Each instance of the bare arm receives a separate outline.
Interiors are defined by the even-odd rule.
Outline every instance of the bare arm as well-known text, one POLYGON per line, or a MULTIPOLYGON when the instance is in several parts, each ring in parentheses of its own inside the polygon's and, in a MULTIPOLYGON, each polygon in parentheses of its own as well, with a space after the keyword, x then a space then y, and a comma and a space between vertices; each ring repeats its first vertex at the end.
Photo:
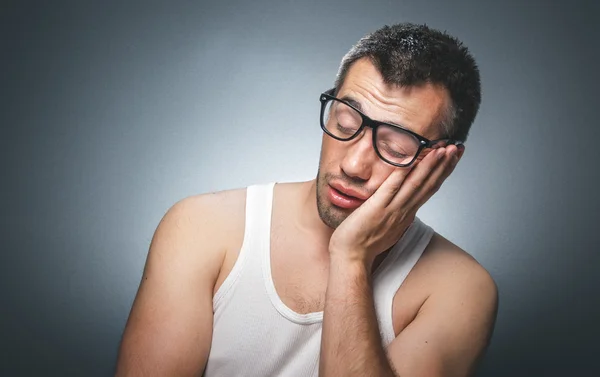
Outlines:
POLYGON ((368 267, 357 262, 332 261, 324 316, 320 372, 321 377, 340 375, 349 376, 464 377, 472 374, 489 341, 495 320, 497 305, 497 291, 494 283, 485 270, 474 261, 459 257, 461 262, 449 267, 448 278, 443 279, 445 284, 427 299, 416 317, 385 350, 382 345, 375 314, 368 267))
POLYGON ((496 285, 486 270, 470 257, 441 236, 434 240, 442 249, 444 261, 442 261, 443 271, 436 271, 432 273, 443 275, 439 280, 437 289, 430 295, 421 307, 416 317, 392 342, 388 347, 388 356, 400 376, 421 377, 463 377, 472 376, 490 341, 495 323, 498 305, 498 294, 496 285), (456 258, 457 252, 463 254, 456 258))
POLYGON ((211 342, 213 317, 212 306, 212 292, 225 253, 218 248, 214 235, 210 209, 204 197, 194 197, 180 201, 169 210, 160 223, 153 237, 140 286, 125 329, 119 353, 116 375, 120 377, 127 376, 196 376, 201 374, 205 366, 211 342))
POLYGON ((443 284, 436 284, 414 319, 387 348, 387 354, 383 351, 374 309, 369 273, 376 256, 396 243, 414 219, 419 208, 435 193, 457 164, 465 148, 450 145, 429 153, 417 164, 410 169, 395 169, 386 179, 372 196, 346 218, 334 231, 329 242, 330 262, 330 273, 324 314, 320 368, 322 377, 341 375, 348 376, 463 377, 471 374, 489 339, 496 316, 497 300, 496 286, 487 272, 472 259, 459 257, 467 255, 449 242, 441 242, 435 249, 453 257, 436 265, 444 267, 428 274, 428 280, 441 280, 443 284))
POLYGON ((359 262, 351 262, 341 259, 331 261, 330 271, 324 312, 321 347, 320 368, 319 376, 323 377, 336 376, 364 376, 391 377, 395 375, 386 357, 378 329, 378 325, 375 312, 369 271, 369 267, 359 262))

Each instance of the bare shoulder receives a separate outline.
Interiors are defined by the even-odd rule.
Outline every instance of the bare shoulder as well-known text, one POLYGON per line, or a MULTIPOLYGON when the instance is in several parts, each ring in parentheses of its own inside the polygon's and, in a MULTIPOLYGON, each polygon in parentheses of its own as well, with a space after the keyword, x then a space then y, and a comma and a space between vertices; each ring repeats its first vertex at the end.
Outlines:
POLYGON ((230 232, 237 227, 244 216, 245 190, 241 189, 188 197, 175 203, 162 218, 153 236, 140 285, 125 329, 119 353, 117 376, 144 375, 198 375, 204 369, 210 348, 213 319, 212 291, 226 255, 228 246, 236 236, 230 232))
POLYGON ((245 200, 246 196, 246 188, 234 189, 195 195, 184 198, 173 205, 169 210, 168 214, 181 218, 185 218, 194 223, 206 225, 212 224, 222 226, 228 224, 232 218, 244 213, 245 200))
POLYGON ((423 254, 419 263, 421 266, 434 281, 433 289, 438 290, 466 290, 472 293, 476 291, 478 295, 482 295, 488 297, 492 303, 497 299, 497 287, 490 273, 472 256, 464 250, 439 234, 435 232, 430 242, 423 254))
POLYGON ((397 337, 388 348, 388 353, 394 365, 402 375, 453 376, 463 376, 472 375, 490 341, 495 324, 498 304, 498 290, 493 279, 486 269, 468 253, 440 235, 435 233, 423 254, 406 279, 406 286, 399 289, 404 291, 403 300, 394 301, 397 312, 395 328, 397 337), (401 303, 412 303, 410 315, 402 314, 401 303))
POLYGON ((434 233, 428 246, 399 289, 394 299, 394 328, 397 336, 417 315, 429 310, 447 312, 447 307, 452 306, 458 303, 461 307, 459 311, 468 311, 480 313, 486 317, 487 326, 494 324, 498 305, 498 289, 491 275, 473 256, 438 233, 434 233))
POLYGON ((428 284, 428 296, 419 311, 430 318, 438 317, 439 322, 442 327, 445 319, 450 321, 445 323, 456 332, 461 331, 471 335, 470 341, 477 353, 484 349, 490 339, 495 324, 498 307, 498 287, 490 274, 472 255, 439 234, 435 232, 419 263, 422 270, 432 284, 428 284))
POLYGON ((155 249, 170 253, 189 262, 199 261, 213 267, 209 275, 214 276, 216 266, 220 266, 224 258, 229 245, 237 240, 238 229, 244 227, 245 199, 246 188, 242 188, 196 195, 187 197, 178 201, 169 209, 160 222, 152 241, 151 250, 155 249))

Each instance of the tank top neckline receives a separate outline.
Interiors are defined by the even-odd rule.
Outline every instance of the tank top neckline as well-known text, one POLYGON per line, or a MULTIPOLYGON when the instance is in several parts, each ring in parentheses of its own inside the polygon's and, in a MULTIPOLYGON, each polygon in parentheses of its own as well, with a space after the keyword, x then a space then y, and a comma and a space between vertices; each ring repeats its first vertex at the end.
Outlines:
MULTIPOLYGON (((262 250, 264 250, 262 257, 263 272, 263 276, 268 295, 272 304, 281 315, 294 323, 308 325, 322 322, 324 311, 312 312, 303 314, 295 311, 285 304, 277 292, 272 276, 271 255, 271 233, 272 217, 274 197, 274 188, 277 182, 272 182, 267 185, 264 198, 268 216, 264 217, 265 223, 263 226, 263 233, 262 237, 264 242, 262 250)), ((398 256, 398 241, 390 250, 372 274, 372 281, 375 282, 382 273, 395 261, 398 256)), ((413 222, 405 232, 406 235, 415 222, 413 222)))

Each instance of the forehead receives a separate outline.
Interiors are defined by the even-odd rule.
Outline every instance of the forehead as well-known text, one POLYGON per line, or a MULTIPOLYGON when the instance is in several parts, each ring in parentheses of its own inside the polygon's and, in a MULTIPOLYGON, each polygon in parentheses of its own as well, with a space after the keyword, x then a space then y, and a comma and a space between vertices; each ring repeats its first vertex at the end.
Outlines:
POLYGON ((342 86, 338 92, 337 97, 351 100, 357 103, 361 110, 368 116, 375 120, 393 123, 409 129, 430 139, 435 139, 441 137, 441 131, 438 126, 444 115, 449 101, 449 93, 443 86, 427 83, 416 86, 405 87, 385 83, 381 74, 369 59, 364 58, 355 62, 350 68, 342 86))

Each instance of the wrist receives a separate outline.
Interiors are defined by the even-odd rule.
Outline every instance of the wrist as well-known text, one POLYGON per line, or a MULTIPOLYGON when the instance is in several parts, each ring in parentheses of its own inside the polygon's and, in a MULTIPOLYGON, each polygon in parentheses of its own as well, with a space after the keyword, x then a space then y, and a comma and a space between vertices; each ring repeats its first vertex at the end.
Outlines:
POLYGON ((369 271, 374 261, 367 257, 367 253, 361 250, 344 249, 336 248, 329 248, 331 267, 339 269, 350 270, 358 272, 363 271, 361 270, 369 271))

